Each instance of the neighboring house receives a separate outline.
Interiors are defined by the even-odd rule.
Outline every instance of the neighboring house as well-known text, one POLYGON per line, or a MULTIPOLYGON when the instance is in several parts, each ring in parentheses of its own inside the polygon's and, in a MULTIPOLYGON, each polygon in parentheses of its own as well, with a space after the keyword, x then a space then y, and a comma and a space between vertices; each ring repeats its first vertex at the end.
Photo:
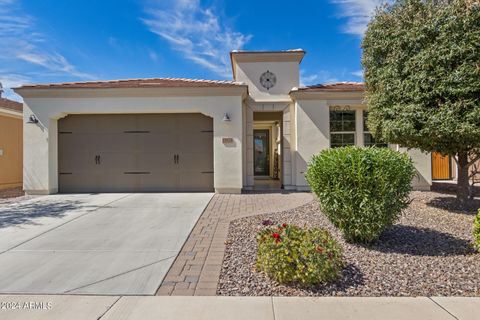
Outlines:
POLYGON ((1 90, 0 93, 0 190, 22 186, 23 142, 23 117, 22 112, 23 104, 10 100, 1 97, 1 90))
MULTIPOLYGON (((231 52, 231 61, 234 81, 222 81, 166 78, 27 85, 14 90, 24 98, 24 122, 34 116, 39 123, 25 125, 24 154, 24 187, 27 193, 143 191, 215 191, 221 193, 238 193, 244 190, 259 188, 283 188, 289 190, 307 190, 308 186, 304 176, 308 162, 313 155, 326 148, 345 145, 371 145, 376 143, 364 125, 366 110, 363 85, 359 83, 338 83, 300 88, 299 66, 305 54, 303 50, 264 52, 231 52)), ((431 156, 414 150, 409 152, 415 162, 419 175, 413 182, 416 189, 429 189, 431 184, 431 156)))

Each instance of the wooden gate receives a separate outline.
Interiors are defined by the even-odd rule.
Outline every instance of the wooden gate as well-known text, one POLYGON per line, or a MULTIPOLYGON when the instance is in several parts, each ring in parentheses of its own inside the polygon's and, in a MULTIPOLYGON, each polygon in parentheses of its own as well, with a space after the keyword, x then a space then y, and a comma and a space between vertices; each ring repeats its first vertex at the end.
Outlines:
POLYGON ((432 179, 435 180, 449 180, 452 178, 451 175, 451 160, 450 156, 443 156, 439 153, 433 152, 432 155, 432 179))

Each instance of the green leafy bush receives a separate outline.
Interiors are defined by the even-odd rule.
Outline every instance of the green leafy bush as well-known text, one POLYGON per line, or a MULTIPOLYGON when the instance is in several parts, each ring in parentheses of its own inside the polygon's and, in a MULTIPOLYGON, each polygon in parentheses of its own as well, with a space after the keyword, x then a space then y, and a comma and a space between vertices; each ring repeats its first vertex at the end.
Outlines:
POLYGON ((387 148, 374 148, 352 147, 328 149, 313 157, 308 167, 306 178, 313 191, 317 195, 322 210, 334 225, 341 230, 346 240, 350 242, 367 243, 375 241, 385 229, 393 224, 409 203, 409 194, 411 190, 411 181, 415 175, 415 169, 412 161, 407 154, 397 152, 387 148))
POLYGON ((479 209, 474 221, 473 235, 474 239, 474 245, 477 251, 480 252, 480 209, 479 209))
POLYGON ((269 228, 258 233, 257 238, 258 247, 257 258, 257 268, 265 272, 272 278, 281 283, 290 283, 308 287, 317 284, 330 282, 338 278, 343 266, 341 248, 327 230, 319 229, 306 229, 291 225, 284 224, 275 228, 269 228))

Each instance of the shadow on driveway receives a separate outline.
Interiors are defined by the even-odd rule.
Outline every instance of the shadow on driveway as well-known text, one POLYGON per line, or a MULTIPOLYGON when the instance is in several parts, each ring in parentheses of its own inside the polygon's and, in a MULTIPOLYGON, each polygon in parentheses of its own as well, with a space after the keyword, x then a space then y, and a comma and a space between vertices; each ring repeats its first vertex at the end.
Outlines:
MULTIPOLYGON (((2 207, 0 209, 0 228, 4 228, 12 226, 16 226, 24 224, 36 225, 35 219, 46 217, 62 218, 70 211, 89 207, 89 206, 85 205, 80 201, 67 200, 55 201, 50 200, 48 201, 35 201, 2 207)), ((97 206, 90 206, 94 209, 97 206)))

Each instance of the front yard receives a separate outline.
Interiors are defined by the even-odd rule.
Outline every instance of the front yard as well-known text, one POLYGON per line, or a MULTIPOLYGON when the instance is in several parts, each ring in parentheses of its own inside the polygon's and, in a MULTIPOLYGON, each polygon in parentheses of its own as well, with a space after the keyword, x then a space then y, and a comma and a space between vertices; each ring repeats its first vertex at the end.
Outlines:
MULTIPOLYGON (((396 224, 385 232, 376 244, 367 246, 346 243, 339 232, 319 210, 318 204, 316 200, 292 210, 237 219, 231 222, 224 259, 217 291, 218 295, 273 296, 453 296, 480 296, 480 254, 476 254, 472 246, 472 228, 475 211, 461 212, 452 207, 454 196, 432 192, 413 192, 411 204, 396 224), (345 265, 340 280, 332 284, 306 289, 298 287, 277 284, 255 268, 256 254, 256 234, 269 223, 280 224, 285 223, 309 227, 320 227, 328 229, 343 247, 345 265)), ((476 207, 480 207, 480 199, 475 202, 476 207)))

